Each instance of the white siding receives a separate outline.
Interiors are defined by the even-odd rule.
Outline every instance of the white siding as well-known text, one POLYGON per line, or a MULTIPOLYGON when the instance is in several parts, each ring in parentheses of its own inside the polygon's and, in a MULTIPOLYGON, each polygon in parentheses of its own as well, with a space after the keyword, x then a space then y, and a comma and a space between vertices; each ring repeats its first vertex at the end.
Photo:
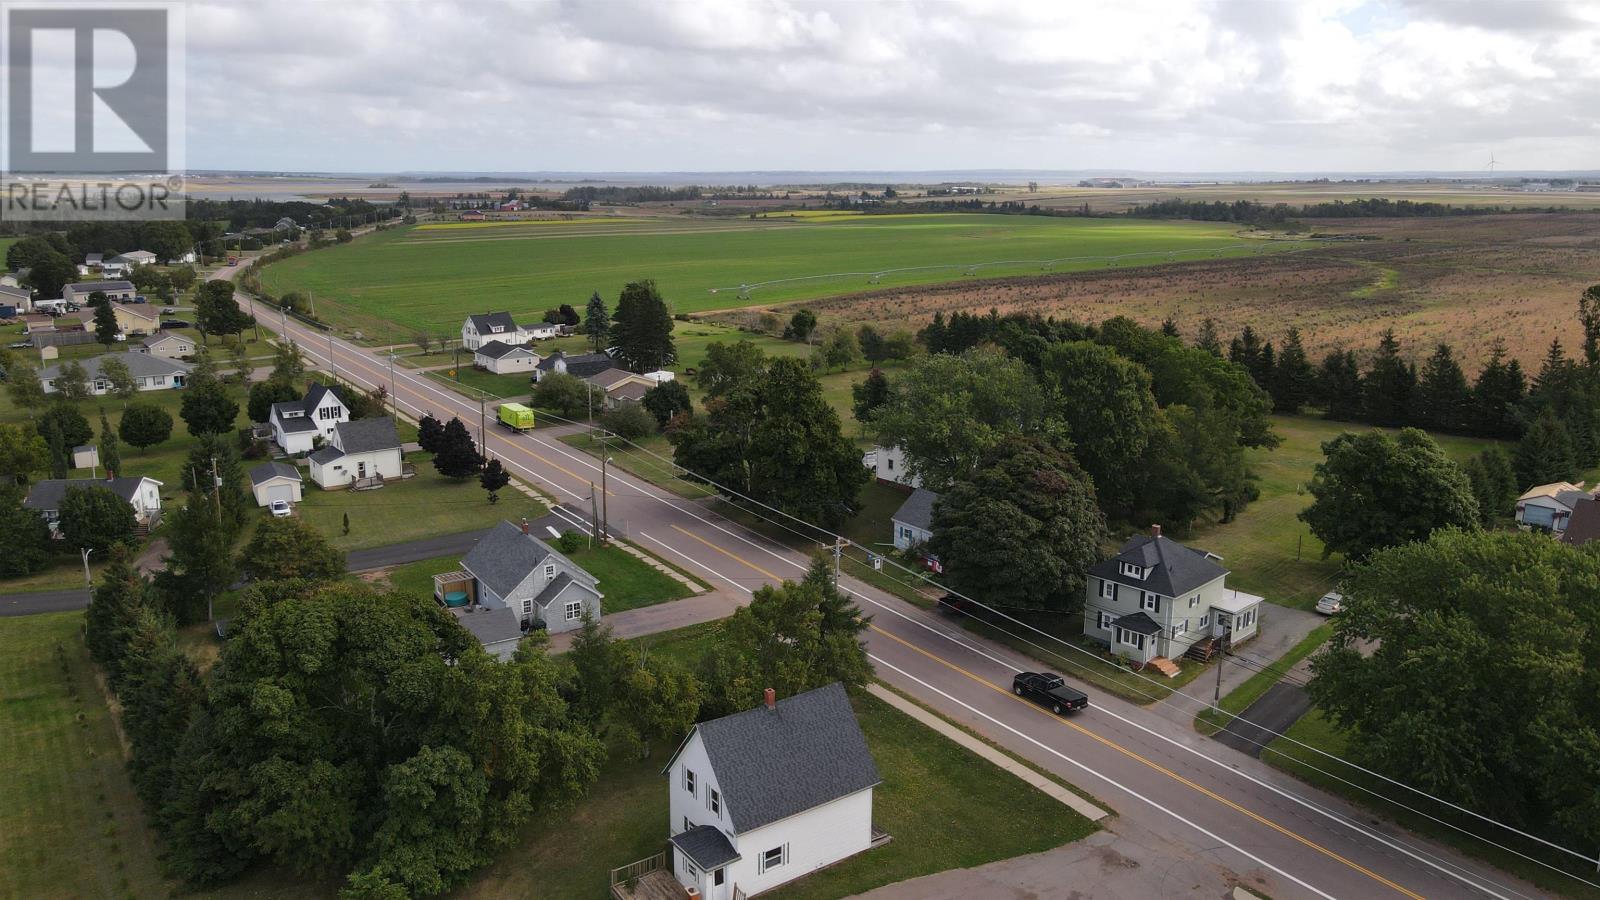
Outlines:
POLYGON ((871 842, 872 803, 873 792, 870 788, 738 836, 733 843, 742 858, 728 867, 729 883, 749 895, 768 890, 868 849, 871 842), (761 858, 766 851, 787 844, 787 862, 781 866, 760 872, 761 858))
POLYGON ((893 542, 896 549, 903 551, 908 550, 919 544, 924 544, 932 538, 932 532, 896 520, 892 522, 894 529, 893 542))
POLYGON ((906 466, 905 453, 898 447, 886 447, 880 446, 873 449, 873 463, 874 475, 877 480, 917 487, 921 486, 920 479, 910 474, 906 466))
POLYGON ((685 830, 686 817, 690 826, 711 825, 718 827, 734 842, 735 838, 725 799, 720 815, 711 812, 707 807, 709 790, 721 790, 704 749, 700 734, 696 729, 681 753, 677 756, 669 773, 669 834, 678 834, 685 830), (691 796, 684 788, 684 769, 694 771, 696 778, 696 792, 691 796))

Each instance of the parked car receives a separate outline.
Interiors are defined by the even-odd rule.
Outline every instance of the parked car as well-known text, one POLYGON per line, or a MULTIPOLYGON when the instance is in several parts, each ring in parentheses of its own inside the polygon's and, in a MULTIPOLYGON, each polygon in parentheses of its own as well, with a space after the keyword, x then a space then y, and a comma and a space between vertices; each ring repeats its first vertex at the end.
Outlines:
POLYGON ((159 328, 164 329, 177 329, 191 327, 189 321, 175 320, 165 320, 160 323, 159 328))
POLYGON ((289 502, 281 500, 274 500, 270 503, 269 510, 273 517, 287 517, 291 515, 291 508, 289 502))
POLYGON ((142 295, 136 295, 132 302, 135 304, 145 304, 148 302, 146 297, 142 295))
POLYGON ((1013 689, 1015 694, 1047 708, 1057 715, 1086 708, 1090 705, 1087 695, 1066 685, 1061 676, 1050 672, 1033 673, 1023 672, 1014 676, 1013 689))
POLYGON ((164 306, 161 311, 161 315, 171 315, 177 313, 177 308, 173 306, 164 306))
POLYGON ((1315 612, 1325 615, 1332 615, 1342 611, 1343 603, 1343 595, 1336 591, 1329 591, 1318 600, 1315 606, 1315 612))
POLYGON ((18 350, 27 349, 31 349, 33 345, 31 341, 20 341, 9 344, 9 349, 18 350))

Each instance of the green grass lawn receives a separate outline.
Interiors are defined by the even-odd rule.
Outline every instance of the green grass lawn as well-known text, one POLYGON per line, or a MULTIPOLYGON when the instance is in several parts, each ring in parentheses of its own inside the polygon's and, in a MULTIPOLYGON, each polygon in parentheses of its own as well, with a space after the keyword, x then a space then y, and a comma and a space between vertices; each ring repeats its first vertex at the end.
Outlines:
POLYGON ((0 793, 0 895, 11 897, 167 897, 170 888, 159 873, 154 835, 145 825, 143 810, 123 769, 123 750, 81 639, 82 612, 0 618, 0 748, 4 771, 0 793))
MULTIPOLYGON (((1094 825, 1013 776, 978 760, 972 754, 875 698, 866 695, 853 701, 883 782, 874 792, 874 822, 893 835, 893 842, 777 890, 772 896, 790 898, 837 898, 909 878, 1050 849, 1081 838, 1096 830, 1094 825)), ((545 900, 584 900, 605 895, 609 870, 655 854, 665 846, 668 814, 667 785, 660 774, 671 748, 660 748, 648 761, 613 761, 588 797, 574 809, 544 815, 529 828, 528 842, 504 855, 462 894, 473 897, 537 896, 545 900)))
MULTIPOLYGON (((1478 834, 1477 823, 1427 800, 1403 792, 1295 743, 1304 744, 1335 756, 1350 758, 1349 737, 1336 729, 1319 711, 1314 709, 1269 745, 1262 755, 1265 762, 1304 781, 1388 817, 1401 826, 1455 848, 1561 896, 1598 900, 1600 892, 1551 870, 1467 836, 1329 776, 1325 771, 1388 797, 1401 793, 1406 804, 1478 834)), ((1559 867, 1571 863, 1571 857, 1553 858, 1543 855, 1532 842, 1520 841, 1510 845, 1559 867)), ((1583 865, 1572 871, 1588 880, 1594 880, 1594 871, 1583 865)), ((1507 835, 1497 829, 1489 837, 1502 844, 1507 844, 1507 835)))
MULTIPOLYGON (((1121 263, 1164 262, 1168 251, 1213 250, 1242 242, 1232 226, 1207 223, 952 214, 917 214, 889 216, 836 216, 784 221, 723 219, 711 223, 651 220, 605 227, 564 227, 560 223, 498 228, 402 227, 272 264, 261 273, 265 288, 277 296, 290 291, 314 292, 321 318, 361 330, 371 339, 405 341, 418 331, 444 335, 458 329, 470 296, 472 309, 507 309, 520 320, 537 320, 544 310, 564 302, 580 308, 593 291, 613 302, 624 282, 643 277, 655 278, 675 312, 694 312, 874 290, 866 274, 811 279, 837 273, 872 273, 894 268, 940 265, 948 268, 885 275, 882 285, 930 283, 964 279, 966 265, 1001 260, 1036 260, 1160 251, 1158 255, 1121 263), (747 301, 738 297, 737 285, 793 278, 810 279, 756 290, 747 301)), ((980 269, 987 276, 1040 273, 1038 262, 980 269)), ((1095 261, 1057 265, 1054 271, 1104 266, 1095 261)))
MULTIPOLYGON (((1368 430, 1370 426, 1304 417, 1273 416, 1273 427, 1283 442, 1275 449, 1246 451, 1251 466, 1258 478, 1259 498, 1247 506, 1232 523, 1201 525, 1180 540, 1221 555, 1230 571, 1229 586, 1260 595, 1277 604, 1310 610, 1317 598, 1335 585, 1342 562, 1340 558, 1321 559, 1322 545, 1296 517, 1314 498, 1303 488, 1313 475, 1314 466, 1322 460, 1321 444, 1343 432, 1368 430)), ((1461 463, 1497 441, 1435 434, 1436 439, 1451 457, 1461 463)))
MULTIPOLYGON (((602 607, 606 615, 688 597, 690 592, 680 583, 620 549, 612 547, 587 548, 568 555, 574 562, 599 580, 599 588, 604 596, 602 607)), ((433 575, 454 570, 459 566, 461 555, 455 554, 411 563, 389 571, 385 577, 392 587, 411 595, 433 596, 433 575)))
POLYGON ((416 465, 417 474, 414 478, 386 484, 382 489, 363 491, 323 491, 308 481, 301 502, 296 508, 299 516, 324 534, 341 550, 363 549, 443 534, 452 534, 489 527, 502 520, 534 519, 547 513, 544 504, 510 487, 499 492, 499 502, 491 505, 476 479, 454 480, 437 475, 426 454, 408 454, 407 459, 416 465), (343 533, 344 516, 349 515, 350 533, 343 533))

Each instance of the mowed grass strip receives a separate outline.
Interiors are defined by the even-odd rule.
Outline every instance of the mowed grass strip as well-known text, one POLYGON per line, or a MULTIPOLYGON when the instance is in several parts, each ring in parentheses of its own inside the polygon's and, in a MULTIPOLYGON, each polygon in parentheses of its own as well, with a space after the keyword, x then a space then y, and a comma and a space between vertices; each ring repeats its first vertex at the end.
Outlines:
MULTIPOLYGON (((485 240, 432 242, 442 232, 395 229, 269 265, 261 276, 272 293, 313 292, 322 315, 337 320, 342 307, 369 328, 375 319, 388 320, 401 340, 418 330, 441 333, 458 327, 464 313, 506 308, 519 318, 535 318, 544 310, 565 302, 579 308, 595 290, 612 302, 625 282, 654 277, 678 313, 844 294, 872 288, 865 275, 815 279, 833 273, 871 273, 905 267, 951 266, 886 276, 885 283, 912 284, 959 280, 969 265, 999 261, 1216 249, 1241 242, 1232 226, 1192 222, 1117 221, 997 215, 921 214, 900 216, 862 216, 764 223, 762 219, 718 220, 714 232, 641 224, 639 233, 590 234, 581 228, 528 227, 523 231, 566 234, 561 239, 504 239, 509 228, 484 229, 485 240), (792 278, 814 279, 757 290, 747 301, 738 298, 736 286, 792 278)), ((981 270, 987 275, 1039 272, 1037 262, 981 270)), ((1126 263, 1164 261, 1160 253, 1126 263)))
POLYGON ((121 747, 82 640, 83 613, 70 613, 0 618, 0 748, 4 769, 0 799, 0 896, 22 898, 127 897, 167 896, 168 887, 159 873, 154 836, 145 825, 142 808, 125 773, 121 747))

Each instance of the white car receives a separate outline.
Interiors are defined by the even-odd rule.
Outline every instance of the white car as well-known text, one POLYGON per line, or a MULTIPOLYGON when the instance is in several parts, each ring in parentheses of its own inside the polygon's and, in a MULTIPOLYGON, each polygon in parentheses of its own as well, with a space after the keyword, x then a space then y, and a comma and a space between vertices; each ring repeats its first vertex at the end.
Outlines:
POLYGON ((273 500, 269 506, 269 511, 273 517, 287 517, 291 515, 291 507, 288 501, 282 500, 273 500))
POLYGON ((1335 591, 1331 591, 1320 597, 1315 606, 1315 612, 1325 615, 1332 615, 1342 611, 1343 597, 1341 593, 1335 591))

